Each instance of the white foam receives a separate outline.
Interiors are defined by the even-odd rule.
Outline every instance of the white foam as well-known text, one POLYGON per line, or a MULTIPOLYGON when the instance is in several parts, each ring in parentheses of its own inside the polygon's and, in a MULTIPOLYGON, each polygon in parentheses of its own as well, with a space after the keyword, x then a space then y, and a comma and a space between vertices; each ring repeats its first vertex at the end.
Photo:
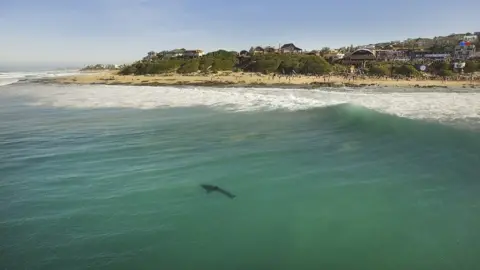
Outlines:
POLYGON ((15 83, 19 81, 19 79, 1 79, 0 77, 0 86, 7 85, 15 83))
POLYGON ((129 108, 148 109, 162 107, 179 107, 206 106, 243 111, 248 110, 270 110, 277 109, 296 110, 328 106, 345 103, 357 105, 387 113, 410 118, 423 119, 453 120, 458 119, 475 119, 480 122, 480 93, 425 93, 369 93, 358 90, 345 92, 339 92, 319 90, 295 89, 226 88, 196 88, 192 87, 178 88, 172 87, 106 86, 84 86, 36 85, 35 88, 24 87, 10 91, 11 94, 31 96, 37 101, 32 105, 74 108, 129 108))
POLYGON ((30 72, 8 72, 0 73, 0 86, 12 84, 22 80, 45 78, 64 76, 74 75, 79 74, 79 70, 54 70, 50 71, 30 72))

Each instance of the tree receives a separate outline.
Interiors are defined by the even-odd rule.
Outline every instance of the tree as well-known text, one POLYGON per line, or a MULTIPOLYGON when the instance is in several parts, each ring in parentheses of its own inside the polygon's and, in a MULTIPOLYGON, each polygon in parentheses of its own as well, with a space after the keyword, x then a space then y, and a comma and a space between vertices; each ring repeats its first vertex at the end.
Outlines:
POLYGON ((453 71, 449 70, 442 70, 437 74, 444 77, 450 77, 455 75, 455 73, 453 71))
POLYGON ((405 64, 397 67, 394 67, 394 73, 397 74, 412 77, 416 77, 420 75, 421 73, 413 66, 409 64, 405 64))
POLYGON ((347 66, 339 64, 334 64, 332 67, 332 71, 337 74, 341 74, 347 72, 348 70, 347 66))
POLYGON ((472 73, 478 71, 476 70, 480 70, 480 63, 478 63, 474 61, 467 61, 465 66, 463 70, 466 73, 472 73))
POLYGON ((295 72, 298 72, 298 63, 294 62, 290 60, 287 59, 282 61, 281 62, 277 68, 276 71, 276 73, 283 74, 291 74, 295 72))
POLYGON ((132 65, 129 65, 122 67, 119 72, 120 75, 130 75, 136 73, 136 68, 132 65))
POLYGON ((320 75, 328 73, 331 71, 331 67, 329 63, 325 60, 323 58, 314 56, 309 56, 311 57, 305 57, 305 59, 302 59, 303 64, 301 68, 300 67, 300 72, 303 74, 309 74, 320 75))
POLYGON ((330 52, 330 48, 328 47, 324 47, 320 50, 320 54, 323 56, 328 53, 330 52))
POLYGON ((199 69, 199 64, 200 64, 198 59, 191 59, 181 65, 177 71, 179 73, 185 74, 188 73, 193 73, 198 71, 199 69))
POLYGON ((385 76, 390 75, 391 71, 391 69, 389 66, 385 65, 378 64, 370 67, 368 71, 368 74, 372 75, 385 76))
POLYGON ((440 75, 445 73, 445 70, 451 70, 451 64, 447 62, 441 61, 437 62, 433 62, 429 67, 429 70, 431 70, 431 72, 439 75, 442 76, 444 75, 440 75))

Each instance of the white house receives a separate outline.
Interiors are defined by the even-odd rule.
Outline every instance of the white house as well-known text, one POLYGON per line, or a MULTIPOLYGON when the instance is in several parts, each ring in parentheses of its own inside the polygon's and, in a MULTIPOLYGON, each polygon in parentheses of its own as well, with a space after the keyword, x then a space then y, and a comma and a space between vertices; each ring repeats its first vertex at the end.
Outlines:
POLYGON ((331 52, 330 52, 326 54, 324 54, 323 58, 333 61, 335 61, 343 59, 345 56, 345 54, 334 51, 333 51, 331 52))
POLYGON ((170 58, 181 57, 184 55, 185 51, 184 49, 176 49, 165 53, 164 57, 166 58, 170 58))
POLYGON ((454 50, 454 59, 457 60, 465 60, 470 58, 474 56, 476 52, 476 50, 475 45, 463 46, 457 45, 454 50))
POLYGON ((195 50, 186 50, 183 54, 184 56, 189 57, 199 57, 205 55, 204 51, 202 50, 198 50, 199 49, 195 50))
POLYGON ((466 41, 473 42, 477 40, 477 35, 467 35, 463 37, 463 40, 466 41))
POLYGON ((302 49, 297 47, 292 43, 290 43, 283 45, 280 49, 280 51, 283 53, 298 53, 302 52, 302 49))

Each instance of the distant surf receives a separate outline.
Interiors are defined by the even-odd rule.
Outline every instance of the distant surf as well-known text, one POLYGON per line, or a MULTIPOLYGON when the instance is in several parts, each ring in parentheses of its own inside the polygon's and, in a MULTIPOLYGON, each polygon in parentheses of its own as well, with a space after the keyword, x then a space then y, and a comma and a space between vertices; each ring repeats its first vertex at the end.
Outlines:
POLYGON ((79 70, 71 69, 66 70, 58 70, 36 71, 30 71, 22 72, 18 71, 4 72, 0 72, 0 86, 8 85, 16 83, 20 81, 26 81, 34 79, 49 78, 63 76, 75 75, 80 73, 79 70))

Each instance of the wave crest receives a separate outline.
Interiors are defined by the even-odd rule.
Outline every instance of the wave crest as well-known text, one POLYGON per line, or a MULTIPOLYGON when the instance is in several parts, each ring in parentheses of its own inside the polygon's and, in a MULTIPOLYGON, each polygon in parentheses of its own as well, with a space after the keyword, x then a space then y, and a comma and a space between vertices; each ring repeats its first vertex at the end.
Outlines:
POLYGON ((240 111, 265 110, 302 110, 348 103, 381 112, 414 119, 434 119, 438 120, 475 119, 480 122, 480 93, 435 93, 431 92, 413 93, 393 93, 381 92, 380 88, 376 93, 356 91, 334 91, 299 89, 234 88, 182 87, 98 86, 100 85, 84 86, 40 85, 33 87, 22 85, 11 91, 11 94, 27 96, 36 100, 32 105, 71 108, 125 108, 148 109, 167 107, 183 107, 206 106, 221 109, 240 111))

